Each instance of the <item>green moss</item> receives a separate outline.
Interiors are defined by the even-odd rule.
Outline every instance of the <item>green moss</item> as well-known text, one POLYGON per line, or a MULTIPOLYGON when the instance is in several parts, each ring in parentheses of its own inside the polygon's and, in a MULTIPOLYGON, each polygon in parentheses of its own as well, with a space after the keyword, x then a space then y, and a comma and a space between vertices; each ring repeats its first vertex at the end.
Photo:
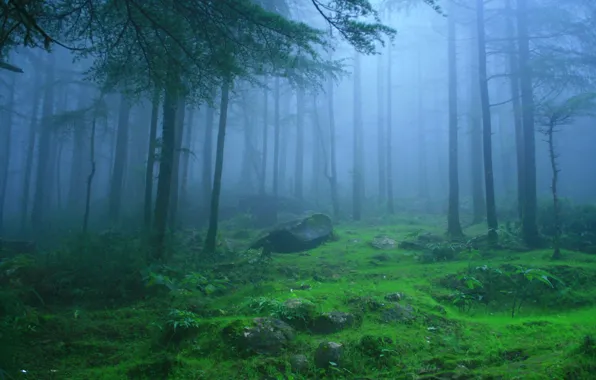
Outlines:
POLYGON ((383 251, 384 260, 373 258, 381 253, 369 244, 375 236, 382 234, 398 241, 414 236, 421 230, 441 234, 440 227, 424 227, 426 220, 409 224, 377 227, 349 226, 337 228, 337 239, 305 254, 275 255, 270 263, 241 260, 218 267, 201 275, 220 290, 213 294, 189 287, 185 292, 171 291, 152 293, 146 299, 111 308, 19 307, 20 318, 4 319, 0 344, 8 337, 15 342, 11 360, 29 372, 30 378, 47 379, 53 378, 84 379, 214 379, 313 378, 320 375, 311 365, 305 373, 290 375, 290 355, 303 354, 313 363, 316 348, 324 341, 341 342, 345 348, 340 367, 331 370, 326 376, 337 378, 355 378, 396 379, 441 377, 551 379, 561 378, 590 379, 596 367, 594 340, 596 329, 596 260, 588 255, 567 251, 563 252, 564 261, 552 262, 548 250, 524 252, 493 251, 474 256, 458 254, 446 261, 421 262, 417 251, 402 249, 383 251), (238 339, 256 316, 284 319, 296 328, 296 336, 290 350, 275 358, 242 351, 238 339), (519 265, 544 270, 561 280, 551 289, 537 284, 513 318, 511 314, 506 284, 486 278, 469 269, 485 266, 496 268, 519 265), (496 297, 487 303, 476 300, 464 309, 453 302, 453 294, 462 284, 458 277, 472 272, 485 287, 492 283, 496 297), (312 320, 323 313, 332 311, 349 312, 359 320, 356 325, 324 336, 311 334, 304 324, 291 322, 312 320), (411 307, 412 319, 384 318, 384 313, 397 304, 411 307), (188 316, 192 326, 181 325, 188 316), (400 292, 400 298, 385 297, 400 292), (172 316, 172 309, 178 310, 177 319, 172 316))

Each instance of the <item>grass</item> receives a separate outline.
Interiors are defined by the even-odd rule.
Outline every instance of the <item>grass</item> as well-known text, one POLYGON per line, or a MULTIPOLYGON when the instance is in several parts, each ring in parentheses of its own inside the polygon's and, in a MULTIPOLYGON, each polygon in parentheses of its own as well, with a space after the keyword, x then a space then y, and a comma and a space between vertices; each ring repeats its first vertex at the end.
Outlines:
MULTIPOLYGON (((596 356, 582 348, 585 337, 596 333, 596 258, 582 253, 564 252, 565 261, 552 262, 548 250, 524 252, 487 252, 483 258, 467 258, 446 262, 420 263, 418 252, 399 249, 379 251, 369 244, 379 233, 400 241, 420 230, 440 233, 440 227, 429 227, 420 222, 385 227, 353 226, 338 228, 339 239, 304 254, 274 255, 271 264, 236 267, 229 265, 229 273, 211 275, 229 278, 230 286, 208 296, 196 290, 184 294, 162 291, 137 301, 114 308, 95 309, 84 306, 29 308, 29 314, 12 319, 11 329, 19 331, 19 342, 11 342, 16 352, 10 379, 70 379, 74 380, 159 379, 301 379, 305 378, 420 379, 480 378, 485 379, 590 379, 596 367, 596 356), (291 346, 279 356, 247 355, 240 352, 223 337, 222 331, 229 325, 247 326, 254 316, 268 316, 274 309, 249 307, 251 300, 268 301, 275 309, 293 297, 313 302, 317 313, 343 311, 359 316, 361 324, 329 335, 316 335, 299 330, 291 346), (558 274, 566 284, 541 302, 525 304, 513 319, 508 304, 476 305, 464 312, 447 300, 453 289, 446 288, 441 281, 447 276, 465 272, 467 268, 485 265, 497 267, 505 264, 520 265, 558 274), (343 360, 326 373, 310 366, 303 375, 291 374, 289 362, 293 354, 304 354, 311 362, 318 344, 329 341, 344 344, 343 360), (383 297, 396 291, 406 296, 400 303, 413 306, 415 321, 385 324, 381 319, 389 304, 383 297), (173 328, 171 309, 189 310, 196 317, 188 328, 173 328), (263 281, 246 281, 251 267, 263 281)), ((466 231, 470 236, 477 232, 475 227, 466 231)))

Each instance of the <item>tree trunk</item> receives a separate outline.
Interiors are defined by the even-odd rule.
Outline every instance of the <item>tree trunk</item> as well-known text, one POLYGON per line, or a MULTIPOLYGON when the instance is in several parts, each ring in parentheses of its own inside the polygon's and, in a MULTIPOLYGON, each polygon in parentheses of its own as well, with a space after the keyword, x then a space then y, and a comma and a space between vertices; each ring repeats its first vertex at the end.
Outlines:
MULTIPOLYGON (((84 199, 83 185, 85 181, 84 165, 85 161, 84 157, 86 145, 85 141, 86 127, 84 118, 82 118, 75 123, 73 133, 72 131, 73 141, 73 147, 70 165, 70 173, 68 195, 68 204, 70 212, 80 212, 80 207, 83 203, 84 199)), ((77 109, 83 109, 85 105, 84 100, 87 94, 82 85, 79 89, 79 94, 77 102, 77 109)))
POLYGON ((167 222, 171 196, 172 173, 173 167, 175 143, 176 113, 180 96, 179 92, 179 79, 177 76, 170 80, 170 87, 166 87, 163 109, 162 143, 159 164, 159 174, 157 188, 153 226, 154 233, 152 246, 153 250, 152 255, 153 260, 161 262, 165 261, 165 241, 167 222))
POLYGON ((361 98, 361 66, 359 53, 356 53, 354 63, 354 77, 353 100, 354 121, 353 138, 353 181, 352 196, 353 218, 356 221, 361 220, 362 216, 363 186, 362 143, 362 114, 361 109, 362 105, 361 98))
POLYGON ((41 223, 45 220, 48 203, 48 187, 50 172, 50 154, 52 134, 52 128, 47 123, 53 113, 54 103, 54 77, 55 79, 54 57, 50 54, 46 75, 46 86, 42 110, 42 118, 43 122, 40 125, 41 129, 39 139, 37 158, 37 163, 35 185, 35 191, 31 215, 31 221, 33 230, 39 233, 42 229, 41 223))
POLYGON ((155 167, 157 135, 157 126, 159 110, 160 94, 161 91, 156 88, 153 95, 152 104, 152 109, 148 145, 149 145, 146 168, 144 202, 144 216, 145 226, 148 230, 151 225, 151 221, 152 217, 151 213, 153 201, 154 171, 155 167))
POLYGON ((182 157, 182 161, 180 173, 182 177, 180 187, 180 199, 179 204, 185 207, 189 205, 188 188, 188 184, 190 165, 190 158, 193 153, 193 134, 192 134, 194 127, 193 123, 194 119, 194 107, 189 107, 188 117, 187 118, 188 122, 185 131, 184 143, 186 146, 184 150, 182 157))
POLYGON ((297 106, 296 141, 295 162, 294 185, 294 196, 299 200, 303 200, 303 186, 304 164, 304 93, 304 89, 300 88, 297 91, 297 106))
POLYGON ((470 40, 473 44, 470 48, 471 54, 471 77, 469 121, 470 125, 470 158, 470 165, 473 215, 472 225, 483 223, 486 213, 486 206, 484 194, 483 179, 482 124, 479 86, 478 53, 478 31, 475 24, 472 29, 472 35, 470 40))
MULTIPOLYGON (((383 119, 384 110, 383 107, 383 103, 385 99, 383 99, 383 58, 381 54, 377 58, 377 110, 378 114, 377 131, 377 148, 378 182, 379 200, 380 204, 384 204, 387 196, 387 175, 386 171, 387 167, 386 163, 387 143, 385 136, 385 130, 386 126, 383 119)), ((387 78, 386 85, 390 87, 392 85, 389 81, 390 78, 387 78)))
POLYGON ((176 123, 175 140, 174 157, 172 171, 172 182, 170 196, 171 196, 169 214, 169 225, 171 229, 175 229, 178 218, 179 187, 180 169, 180 161, 184 131, 184 124, 186 101, 184 96, 180 96, 178 102, 178 106, 176 114, 176 123))
POLYGON ((528 15, 527 0, 518 0, 517 21, 518 36, 521 100, 523 131, 523 149, 524 157, 523 162, 524 166, 523 175, 524 180, 523 191, 522 224, 522 230, 524 241, 529 247, 539 247, 540 241, 536 221, 537 205, 536 182, 536 168, 534 122, 534 107, 532 81, 533 76, 530 61, 528 26, 528 15))
POLYGON ((213 122, 215 110, 212 106, 207 105, 205 130, 203 150, 202 184, 203 198, 203 207, 206 211, 210 204, 213 181, 213 122))
POLYGON ((507 15, 508 47, 509 52, 508 57, 508 62, 510 74, 510 87, 512 102, 515 131, 516 157, 517 173, 517 201, 518 215, 521 221, 523 216, 524 192, 524 152, 523 131, 522 114, 520 98, 520 84, 519 67, 517 47, 515 41, 515 32, 513 23, 511 19, 513 12, 511 5, 511 0, 506 0, 505 6, 507 15))
POLYGON ((418 66, 417 73, 418 95, 418 103, 417 108, 418 114, 417 137, 418 165, 418 188, 419 196, 424 202, 426 207, 428 207, 429 194, 428 183, 428 176, 427 172, 428 168, 426 148, 427 144, 425 132, 426 125, 423 106, 423 89, 424 85, 422 77, 422 65, 421 52, 419 49, 417 55, 418 66))
POLYGON ((392 57, 393 51, 391 42, 389 41, 387 51, 388 56, 387 69, 387 108, 386 115, 387 129, 385 145, 386 162, 387 166, 386 177, 387 201, 388 211, 391 215, 395 213, 393 186, 393 178, 392 137, 393 133, 392 118, 392 69, 393 63, 392 57))
POLYGON ((274 140, 273 175, 273 194, 276 198, 278 196, 279 188, 279 163, 280 134, 281 130, 280 119, 280 81, 279 77, 275 77, 274 98, 274 140))
POLYGON ((327 138, 320 126, 320 122, 318 106, 318 100, 316 94, 312 98, 312 131, 311 135, 312 158, 312 195, 315 201, 315 205, 318 207, 321 201, 320 188, 321 177, 325 175, 323 168, 325 168, 323 157, 327 157, 326 153, 328 150, 327 143, 327 138))
POLYGON ((97 115, 95 110, 93 116, 91 132, 90 137, 90 165, 91 169, 89 174, 87 178, 86 188, 85 209, 84 213, 83 222, 82 232, 86 233, 88 229, 88 225, 90 213, 90 203, 92 190, 92 186, 94 177, 96 171, 95 152, 95 137, 96 131, 97 115))
POLYGON ((213 191, 211 197, 209 224, 205 242, 204 252, 208 254, 213 254, 216 249, 217 239, 219 203, 222 184, 223 162, 224 158, 225 138, 229 97, 229 89, 230 85, 229 80, 226 80, 222 87, 219 124, 218 130, 214 177, 213 180, 213 191))
POLYGON ((264 89, 264 103, 263 122, 262 145, 261 168, 261 173, 259 191, 262 196, 266 193, 267 161, 268 155, 268 137, 269 133, 268 128, 269 121, 268 104, 268 89, 264 89))
POLYGON ((62 138, 57 138, 55 142, 56 153, 55 162, 54 160, 55 168, 55 178, 56 200, 56 207, 58 211, 62 211, 62 194, 61 190, 62 184, 62 167, 61 163, 62 159, 62 153, 64 145, 62 138))
POLYGON ((13 114, 15 110, 15 76, 13 75, 8 88, 9 96, 9 101, 4 113, 4 120, 1 125, 2 130, 0 134, 0 140, 3 144, 2 149, 0 152, 0 236, 4 236, 4 209, 6 201, 6 197, 11 157, 11 152, 13 120, 13 114))
POLYGON ((336 148, 336 141, 334 103, 334 86, 333 79, 329 78, 328 81, 328 88, 327 90, 328 102, 329 132, 330 156, 329 158, 330 162, 330 174, 327 175, 330 185, 331 198, 334 218, 336 221, 339 220, 340 214, 340 207, 338 190, 337 171, 336 148))
POLYGON ((129 119, 130 111, 130 103, 123 93, 120 96, 120 104, 116 142, 116 147, 110 188, 109 203, 109 217, 111 222, 115 223, 119 222, 121 214, 122 196, 128 152, 129 119))
POLYGON ((457 75, 456 44, 456 31, 454 6, 450 5, 450 14, 448 17, 448 70, 449 76, 448 80, 449 104, 449 162, 448 166, 449 170, 449 188, 448 219, 447 234, 452 238, 461 238, 463 235, 460 222, 459 209, 459 177, 458 154, 458 130, 457 75))
MULTIPOLYGON (((29 210, 31 179, 33 168, 34 155, 36 142, 37 130, 39 126, 38 116, 41 100, 41 90, 34 91, 31 115, 27 141, 27 149, 25 162, 23 186, 21 202, 21 224, 20 229, 22 235, 25 235, 27 228, 28 214, 29 210)), ((35 76, 34 88, 39 90, 42 77, 38 71, 35 76)))
POLYGON ((491 116, 488 86, 486 56, 485 32, 484 17, 484 0, 477 0, 477 6, 478 54, 479 82, 483 123, 483 140, 484 168, 486 199, 486 205, 489 242, 495 244, 499 241, 497 231, 498 227, 494 186, 493 166, 492 155, 492 133, 491 116))
POLYGON ((560 260, 562 257, 560 247, 561 228, 560 221, 560 209, 557 186, 558 184, 558 177, 559 169, 556 161, 557 155, 555 151, 554 142, 555 123, 552 121, 547 130, 547 140, 549 152, 549 156, 552 173, 551 188, 553 203, 553 211, 554 225, 555 229, 553 239, 553 251, 552 260, 560 260))

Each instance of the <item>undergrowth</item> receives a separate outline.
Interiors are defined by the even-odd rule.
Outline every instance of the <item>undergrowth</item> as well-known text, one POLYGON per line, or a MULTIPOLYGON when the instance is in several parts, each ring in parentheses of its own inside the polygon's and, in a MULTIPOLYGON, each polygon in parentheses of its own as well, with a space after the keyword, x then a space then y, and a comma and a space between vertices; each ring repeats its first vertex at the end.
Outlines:
POLYGON ((179 242, 171 266, 150 266, 144 261, 146 249, 141 239, 113 234, 72 241, 60 249, 36 256, 20 255, 0 263, 0 378, 15 379, 324 379, 418 379, 425 378, 590 379, 596 367, 596 258, 587 254, 565 251, 563 261, 551 262, 549 250, 517 252, 506 246, 496 250, 486 248, 476 238, 460 242, 445 242, 437 227, 402 224, 338 229, 337 239, 307 253, 266 256, 257 251, 227 251, 208 265, 188 265, 196 247, 179 242), (284 343, 273 352, 262 353, 246 337, 268 327, 293 333, 285 337, 262 335, 284 343), (330 342, 341 344, 341 357, 328 361, 323 368, 316 364, 317 351, 330 342), (370 242, 379 235, 412 244, 385 250, 374 248, 370 242))

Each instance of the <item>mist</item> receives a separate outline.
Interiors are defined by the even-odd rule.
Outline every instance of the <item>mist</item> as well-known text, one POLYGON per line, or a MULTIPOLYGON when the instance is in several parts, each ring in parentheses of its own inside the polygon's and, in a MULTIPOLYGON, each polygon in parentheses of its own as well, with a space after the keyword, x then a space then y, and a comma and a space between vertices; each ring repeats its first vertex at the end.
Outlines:
MULTIPOLYGON (((171 291, 170 277, 202 276, 195 291, 210 302, 234 289, 255 286, 254 296, 268 296, 263 283, 307 292, 312 284, 343 281, 348 271, 396 264, 383 273, 400 273, 403 262, 412 258, 417 265, 452 265, 444 270, 464 277, 456 261, 470 260, 466 276, 486 280, 471 270, 504 257, 540 271, 539 281, 556 289, 554 278, 569 275, 550 262, 583 262, 580 255, 596 253, 596 171, 590 168, 596 160, 596 56, 596 6, 589 1, 519 0, 394 0, 352 1, 235 0, 184 2, 91 1, 76 6, 68 2, 9 2, 1 6, 0 87, 0 265, 25 255, 40 267, 82 272, 76 289, 101 289, 106 278, 118 279, 121 288, 98 291, 115 303, 121 289, 126 289, 125 300, 143 284, 166 284, 171 291), (286 273, 283 254, 294 253, 295 267, 319 267, 310 255, 324 255, 330 249, 340 253, 327 268, 331 273, 287 274, 295 283, 288 285, 271 273, 286 273), (252 277, 222 280, 221 267, 258 263, 246 270, 252 277), (372 256, 371 249, 390 252, 372 256)), ((79 297, 32 284, 43 304, 79 297)), ((241 313, 225 307, 237 301, 222 297, 222 315, 241 313)), ((467 297, 458 312, 475 311, 467 297)), ((518 293, 514 294, 512 317, 519 312, 518 293)), ((467 294, 476 286, 460 293, 479 300, 488 295, 467 294)), ((534 279, 521 269, 512 278, 534 279)), ((403 297, 384 295, 386 301, 401 302, 403 297)), ((428 293, 437 305, 445 300, 428 293)), ((221 316, 215 312, 195 320, 221 316)), ((449 281, 438 277, 432 286, 449 281)), ((174 310, 191 310, 186 304, 174 310)))

